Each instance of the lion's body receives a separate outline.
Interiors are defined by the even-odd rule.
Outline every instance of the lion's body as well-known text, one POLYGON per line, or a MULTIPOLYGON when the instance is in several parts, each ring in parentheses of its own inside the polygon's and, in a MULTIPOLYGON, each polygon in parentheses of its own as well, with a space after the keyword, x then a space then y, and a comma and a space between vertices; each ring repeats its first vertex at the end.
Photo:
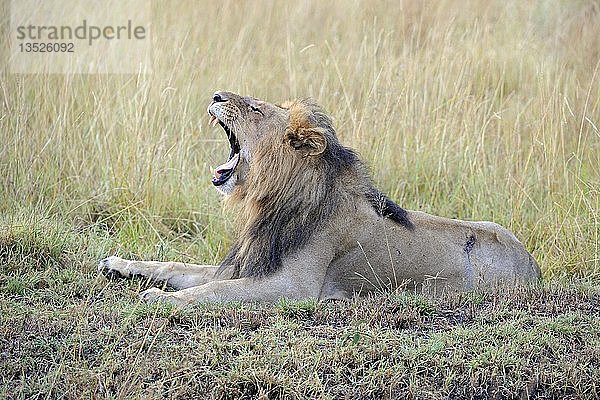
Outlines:
POLYGON ((350 214, 340 222, 332 233, 338 238, 338 254, 328 266, 320 297, 347 297, 357 292, 366 292, 377 289, 402 286, 410 290, 432 294, 440 294, 448 290, 471 290, 497 284, 510 284, 532 280, 539 277, 539 270, 533 259, 518 240, 507 230, 496 224, 488 222, 468 222, 438 217, 420 212, 409 212, 408 217, 415 227, 410 231, 389 220, 378 215, 366 204, 360 204, 354 213, 350 214))
POLYGON ((281 297, 296 298, 338 299, 390 288, 400 288, 435 295, 448 291, 466 291, 494 285, 508 285, 538 280, 541 272, 534 260, 512 233, 492 222, 469 222, 432 216, 421 212, 407 212, 378 191, 355 153, 339 144, 329 118, 313 103, 297 102, 287 107, 281 107, 228 93, 216 94, 209 111, 226 130, 232 147, 230 160, 215 172, 214 184, 241 207, 240 233, 221 266, 192 266, 176 263, 134 262, 111 257, 101 262, 101 269, 117 272, 125 276, 137 274, 167 282, 179 291, 173 292, 151 289, 141 294, 144 299, 186 304, 198 301, 236 300, 275 301, 281 297), (246 111, 247 106, 258 115, 246 111))

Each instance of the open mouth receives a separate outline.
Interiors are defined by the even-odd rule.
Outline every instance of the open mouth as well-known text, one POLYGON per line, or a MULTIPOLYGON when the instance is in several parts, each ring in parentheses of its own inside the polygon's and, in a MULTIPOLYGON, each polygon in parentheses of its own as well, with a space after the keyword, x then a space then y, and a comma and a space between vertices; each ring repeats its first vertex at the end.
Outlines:
POLYGON ((218 124, 222 127, 226 134, 230 145, 230 151, 228 159, 224 164, 218 166, 214 171, 214 175, 212 181, 213 185, 218 186, 222 185, 230 179, 239 161, 240 148, 238 139, 227 125, 211 114, 210 125, 213 127, 218 124))

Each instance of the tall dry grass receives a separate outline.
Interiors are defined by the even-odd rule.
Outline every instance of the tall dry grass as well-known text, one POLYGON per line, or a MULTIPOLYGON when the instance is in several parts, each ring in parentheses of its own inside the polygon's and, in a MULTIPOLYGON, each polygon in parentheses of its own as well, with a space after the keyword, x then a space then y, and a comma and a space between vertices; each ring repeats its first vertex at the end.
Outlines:
POLYGON ((210 166, 222 163, 228 150, 223 133, 208 128, 205 110, 213 91, 225 89, 276 102, 295 97, 314 97, 333 117, 342 142, 357 149, 370 166, 377 184, 403 206, 450 217, 494 220, 512 229, 534 253, 546 276, 584 276, 599 283, 600 199, 600 3, 596 1, 425 1, 245 2, 224 0, 217 2, 157 2, 153 4, 154 72, 146 75, 13 75, 4 68, 0 77, 0 210, 5 217, 24 214, 57 217, 89 233, 107 228, 111 251, 129 251, 135 255, 199 259, 214 263, 223 255, 233 228, 221 211, 218 197, 210 183, 210 166))

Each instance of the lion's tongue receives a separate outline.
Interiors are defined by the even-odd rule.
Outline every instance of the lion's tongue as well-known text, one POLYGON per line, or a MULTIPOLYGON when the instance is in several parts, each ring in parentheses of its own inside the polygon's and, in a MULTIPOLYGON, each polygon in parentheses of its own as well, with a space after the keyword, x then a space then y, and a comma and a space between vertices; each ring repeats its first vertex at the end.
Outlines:
POLYGON ((214 172, 215 179, 219 179, 222 174, 226 172, 235 168, 237 164, 239 157, 239 153, 238 153, 227 162, 217 167, 214 172))

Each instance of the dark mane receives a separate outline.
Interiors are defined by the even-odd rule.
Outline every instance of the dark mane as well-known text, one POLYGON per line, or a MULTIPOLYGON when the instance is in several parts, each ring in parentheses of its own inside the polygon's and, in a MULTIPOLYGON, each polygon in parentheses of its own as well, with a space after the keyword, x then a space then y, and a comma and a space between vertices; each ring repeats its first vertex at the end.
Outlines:
POLYGON ((386 195, 374 188, 369 192, 368 192, 366 196, 368 200, 380 216, 387 218, 411 230, 414 228, 413 223, 409 220, 407 211, 402 208, 387 197, 386 195))
POLYGON ((405 211, 373 187, 364 167, 354 151, 341 145, 338 140, 329 117, 313 102, 304 100, 300 103, 312 127, 325 136, 327 145, 324 151, 318 156, 300 157, 289 144, 258 146, 264 149, 253 157, 253 166, 245 183, 245 191, 242 203, 249 215, 243 230, 221 264, 220 272, 233 265, 234 277, 262 277, 273 273, 279 269, 286 256, 304 247, 314 235, 328 223, 348 196, 344 187, 339 184, 339 177, 352 172, 359 178, 358 186, 351 189, 365 196, 379 214, 408 228, 412 227, 405 211), (273 173, 272 165, 279 168, 273 173), (272 175, 273 181, 264 178, 272 175))

